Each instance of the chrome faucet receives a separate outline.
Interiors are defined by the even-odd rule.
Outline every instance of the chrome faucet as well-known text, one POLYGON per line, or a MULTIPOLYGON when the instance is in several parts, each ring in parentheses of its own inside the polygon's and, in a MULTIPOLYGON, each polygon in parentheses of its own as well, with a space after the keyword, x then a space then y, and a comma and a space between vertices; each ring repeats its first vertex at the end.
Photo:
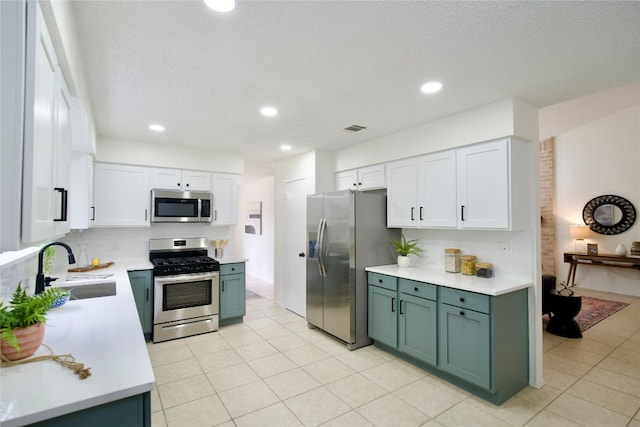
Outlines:
POLYGON ((42 247, 38 255, 38 270, 36 278, 35 290, 35 294, 39 294, 45 291, 45 285, 49 286, 50 282, 56 280, 57 278, 45 277, 43 273, 43 261, 44 253, 47 248, 51 246, 58 245, 63 247, 67 250, 68 254, 68 260, 69 264, 73 264, 76 262, 71 248, 67 244, 60 242, 51 242, 42 247))

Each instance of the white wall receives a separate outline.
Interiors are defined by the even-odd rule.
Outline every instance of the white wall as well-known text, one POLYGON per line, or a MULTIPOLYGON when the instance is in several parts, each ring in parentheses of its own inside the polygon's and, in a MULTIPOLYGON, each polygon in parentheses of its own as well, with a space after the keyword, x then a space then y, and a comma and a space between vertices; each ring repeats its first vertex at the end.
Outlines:
POLYGON ((96 155, 96 161, 101 162, 119 163, 135 165, 173 168, 191 170, 213 171, 225 173, 243 173, 244 164, 242 155, 238 154, 193 147, 189 147, 140 141, 125 140, 101 136, 98 139, 96 155))
MULTIPOLYGON (((570 224, 582 223, 582 211, 586 203, 593 198, 601 195, 612 194, 626 198, 635 206, 637 217, 640 211, 640 102, 640 91, 636 91, 636 105, 623 108, 578 126, 571 130, 556 135, 555 152, 557 263, 558 281, 565 281, 569 266, 563 262, 563 252, 574 252, 574 241, 569 235, 570 224)), ((576 283, 581 287, 631 295, 640 296, 640 271, 625 269, 582 266, 577 270, 576 283)), ((631 229, 619 235, 607 236, 592 232, 586 242, 597 243, 599 253, 612 253, 619 242, 630 249, 632 241, 640 241, 640 220, 636 217, 636 221, 631 229)))
MULTIPOLYGON (((275 231, 276 235, 275 242, 275 257, 274 292, 276 301, 282 304, 284 300, 284 291, 286 287, 287 255, 284 248, 284 237, 290 228, 284 219, 285 182, 304 179, 306 184, 307 194, 331 191, 335 189, 334 185, 333 154, 328 152, 314 151, 278 162, 276 166, 275 183, 275 231)), ((301 242, 301 247, 305 247, 304 242, 301 242)), ((306 218, 306 212, 302 213, 306 218)))
POLYGON ((235 239, 237 243, 235 251, 238 257, 248 260, 245 267, 246 274, 252 276, 269 283, 274 283, 275 226, 275 178, 272 176, 240 185, 238 195, 238 211, 237 226, 235 230, 235 239), (258 202, 262 202, 262 235, 245 234, 244 229, 248 202, 258 202))
POLYGON ((538 141, 537 109, 515 98, 508 98, 470 110, 452 115, 444 118, 359 144, 336 152, 335 159, 335 170, 340 171, 425 154, 459 146, 511 136, 515 136, 528 141, 538 141))

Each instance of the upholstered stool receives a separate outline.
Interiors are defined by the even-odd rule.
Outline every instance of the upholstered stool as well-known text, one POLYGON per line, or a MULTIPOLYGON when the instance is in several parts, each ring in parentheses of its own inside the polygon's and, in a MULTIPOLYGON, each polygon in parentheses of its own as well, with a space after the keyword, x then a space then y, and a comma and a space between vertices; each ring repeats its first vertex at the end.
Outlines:
POLYGON ((573 318, 580 312, 582 297, 574 293, 571 293, 566 290, 561 291, 553 290, 547 296, 548 307, 552 314, 546 328, 547 332, 560 336, 570 338, 582 338, 581 328, 573 318))

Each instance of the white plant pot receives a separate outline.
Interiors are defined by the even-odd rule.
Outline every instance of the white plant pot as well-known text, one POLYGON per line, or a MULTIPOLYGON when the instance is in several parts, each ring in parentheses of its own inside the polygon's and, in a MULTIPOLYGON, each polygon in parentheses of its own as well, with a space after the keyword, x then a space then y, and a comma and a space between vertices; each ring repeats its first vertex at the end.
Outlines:
POLYGON ((408 256, 402 256, 400 254, 397 258, 397 262, 399 267, 408 267, 410 263, 410 260, 408 256))

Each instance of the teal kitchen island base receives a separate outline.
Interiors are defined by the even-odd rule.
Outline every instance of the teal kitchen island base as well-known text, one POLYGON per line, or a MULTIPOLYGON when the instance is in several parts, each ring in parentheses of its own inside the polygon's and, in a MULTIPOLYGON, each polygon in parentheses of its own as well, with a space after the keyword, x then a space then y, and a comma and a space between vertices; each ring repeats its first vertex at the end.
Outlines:
POLYGON ((131 426, 142 427, 151 427, 150 393, 147 392, 142 394, 119 400, 54 418, 32 424, 31 427, 84 427, 88 426, 95 427, 131 426))
POLYGON ((374 345, 495 404, 501 404, 527 386, 529 374, 528 299, 528 287, 520 287, 493 295, 475 292, 368 271, 369 297, 369 335, 374 341, 374 345))

